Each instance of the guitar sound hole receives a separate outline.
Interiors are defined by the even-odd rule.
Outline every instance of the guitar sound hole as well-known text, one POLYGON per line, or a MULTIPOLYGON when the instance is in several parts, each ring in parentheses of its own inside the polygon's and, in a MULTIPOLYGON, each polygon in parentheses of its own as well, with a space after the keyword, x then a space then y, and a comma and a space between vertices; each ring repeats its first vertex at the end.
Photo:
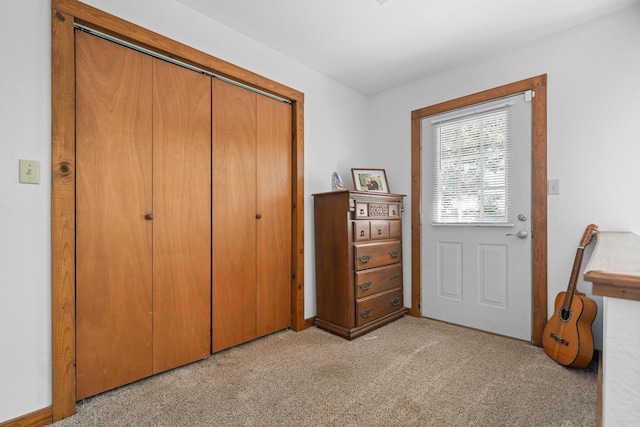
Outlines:
POLYGON ((566 322, 570 320, 571 318, 571 310, 568 310, 568 311, 561 308, 559 311, 559 315, 560 319, 562 322, 566 322))

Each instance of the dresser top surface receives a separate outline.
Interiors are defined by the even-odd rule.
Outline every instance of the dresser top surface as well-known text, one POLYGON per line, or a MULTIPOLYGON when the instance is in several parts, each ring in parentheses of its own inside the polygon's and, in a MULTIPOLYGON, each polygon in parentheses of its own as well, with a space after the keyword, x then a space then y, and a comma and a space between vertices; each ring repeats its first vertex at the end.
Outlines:
POLYGON ((322 197, 342 195, 346 195, 349 197, 357 199, 377 199, 375 198, 384 199, 398 199, 402 200, 406 196, 402 194, 381 192, 365 191, 342 190, 334 191, 311 194, 314 197, 322 197))

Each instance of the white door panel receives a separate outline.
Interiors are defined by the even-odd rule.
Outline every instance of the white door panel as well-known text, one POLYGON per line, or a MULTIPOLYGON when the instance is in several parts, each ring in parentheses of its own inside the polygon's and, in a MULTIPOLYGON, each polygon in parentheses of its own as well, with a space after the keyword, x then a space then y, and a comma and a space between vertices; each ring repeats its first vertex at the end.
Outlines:
POLYGON ((462 300, 462 243, 445 242, 439 241, 437 243, 438 271, 437 281, 438 293, 439 298, 448 298, 458 302, 462 300))
POLYGON ((507 270, 507 245, 480 244, 478 247, 478 275, 477 279, 478 285, 478 303, 492 307, 507 309, 508 294, 507 291, 508 285, 507 270))
POLYGON ((531 209, 531 105, 521 94, 512 98, 513 108, 511 135, 511 178, 512 188, 510 210, 510 223, 497 225, 433 225, 435 220, 432 207, 434 183, 431 132, 431 117, 422 120, 423 209, 422 240, 423 253, 422 296, 421 307, 423 316, 525 340, 531 340, 532 306, 530 215, 531 209), (528 234, 523 240, 515 235, 522 230, 528 234), (525 215, 518 220, 518 214, 525 215))

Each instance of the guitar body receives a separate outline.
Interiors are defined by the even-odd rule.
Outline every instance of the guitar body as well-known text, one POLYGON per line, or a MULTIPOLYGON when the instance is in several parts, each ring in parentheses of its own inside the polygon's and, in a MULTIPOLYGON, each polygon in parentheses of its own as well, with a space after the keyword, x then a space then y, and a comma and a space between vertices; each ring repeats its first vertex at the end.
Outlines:
POLYGON ((592 325, 597 313, 597 307, 596 302, 582 294, 575 293, 572 297, 568 316, 563 309, 563 304, 567 292, 560 292, 555 299, 555 309, 554 314, 546 324, 543 335, 543 347, 546 353, 559 364, 576 368, 583 368, 589 365, 593 357, 594 348, 592 330, 592 325))

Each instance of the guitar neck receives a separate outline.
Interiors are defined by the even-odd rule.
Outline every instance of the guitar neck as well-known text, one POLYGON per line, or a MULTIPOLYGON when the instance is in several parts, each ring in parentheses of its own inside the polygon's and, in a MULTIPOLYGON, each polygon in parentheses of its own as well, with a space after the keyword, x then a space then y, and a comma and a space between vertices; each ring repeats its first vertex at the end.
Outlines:
POLYGON ((578 247, 575 258, 568 286, 562 308, 567 312, 570 308, 572 299, 575 291, 582 262, 584 251, 584 247, 578 247))

